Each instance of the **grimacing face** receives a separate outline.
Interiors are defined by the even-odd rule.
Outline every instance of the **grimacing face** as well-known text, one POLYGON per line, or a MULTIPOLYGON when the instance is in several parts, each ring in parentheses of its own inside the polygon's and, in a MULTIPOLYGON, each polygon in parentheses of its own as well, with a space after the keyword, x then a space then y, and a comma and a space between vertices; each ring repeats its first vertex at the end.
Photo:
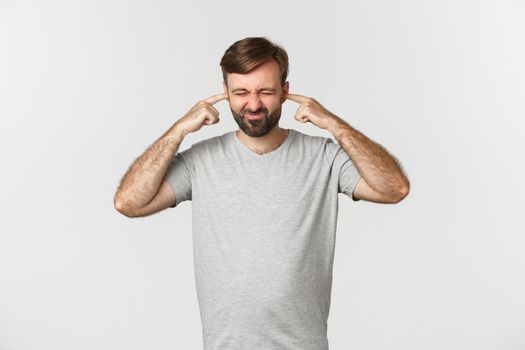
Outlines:
POLYGON ((271 59, 247 74, 228 73, 227 76, 228 87, 224 84, 224 89, 228 96, 230 108, 233 116, 240 129, 249 136, 254 137, 259 137, 264 135, 271 131, 278 123, 281 115, 282 105, 286 100, 289 86, 288 81, 282 86, 280 85, 281 75, 278 63, 275 60, 271 59), (254 117, 259 114, 259 118, 254 117))

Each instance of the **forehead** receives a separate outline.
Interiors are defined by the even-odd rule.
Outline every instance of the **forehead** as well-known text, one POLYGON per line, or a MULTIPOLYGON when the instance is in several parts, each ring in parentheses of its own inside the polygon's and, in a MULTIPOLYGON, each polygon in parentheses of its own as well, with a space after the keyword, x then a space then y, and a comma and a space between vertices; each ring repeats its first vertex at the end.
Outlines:
POLYGON ((281 77, 279 65, 276 61, 272 59, 262 64, 252 71, 246 74, 228 73, 227 75, 228 85, 231 90, 240 88, 251 89, 257 89, 267 87, 277 88, 280 84, 280 79, 281 77))

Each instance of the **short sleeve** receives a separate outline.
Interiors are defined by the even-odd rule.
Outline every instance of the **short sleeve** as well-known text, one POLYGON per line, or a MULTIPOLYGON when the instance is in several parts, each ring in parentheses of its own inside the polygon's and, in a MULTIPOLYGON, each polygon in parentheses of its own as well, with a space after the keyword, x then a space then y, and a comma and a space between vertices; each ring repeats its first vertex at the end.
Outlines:
POLYGON ((341 146, 329 138, 326 138, 327 142, 326 147, 326 151, 334 176, 337 176, 338 180, 338 193, 343 193, 351 198, 355 201, 361 200, 353 197, 353 192, 361 177, 360 173, 352 160, 341 146))
POLYGON ((180 203, 187 200, 191 200, 192 196, 192 187, 191 157, 192 148, 178 153, 172 158, 165 175, 165 180, 171 187, 174 193, 175 193, 176 201, 171 207, 176 207, 180 203))

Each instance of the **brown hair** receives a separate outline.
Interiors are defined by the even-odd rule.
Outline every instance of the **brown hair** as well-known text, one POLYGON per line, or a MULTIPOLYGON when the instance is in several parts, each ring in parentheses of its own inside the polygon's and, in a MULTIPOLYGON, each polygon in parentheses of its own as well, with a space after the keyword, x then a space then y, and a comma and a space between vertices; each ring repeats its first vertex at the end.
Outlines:
POLYGON ((227 73, 246 74, 253 70, 270 59, 275 59, 279 65, 281 73, 281 87, 285 84, 289 70, 288 55, 284 48, 272 42, 265 37, 247 37, 232 44, 225 52, 220 62, 224 81, 227 86, 227 73))

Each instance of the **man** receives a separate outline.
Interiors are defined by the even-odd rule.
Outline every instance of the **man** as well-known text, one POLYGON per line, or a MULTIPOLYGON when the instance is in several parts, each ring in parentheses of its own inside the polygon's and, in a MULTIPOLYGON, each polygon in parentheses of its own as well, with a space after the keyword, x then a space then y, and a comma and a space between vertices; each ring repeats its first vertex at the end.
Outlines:
POLYGON ((129 217, 146 216, 192 199, 193 247, 197 293, 203 330, 204 350, 233 349, 282 349, 319 350, 328 349, 327 320, 329 312, 339 193, 343 193, 357 201, 361 199, 379 203, 397 203, 409 193, 409 182, 394 158, 382 147, 354 129, 341 118, 330 112, 313 98, 289 93, 288 72, 288 57, 284 49, 262 37, 252 37, 237 41, 227 49, 221 61, 224 81, 224 92, 200 101, 151 146, 132 166, 124 177, 115 198, 115 205, 118 211, 129 217), (219 122, 219 111, 212 105, 224 99, 228 100, 232 114, 240 129, 195 143, 187 150, 177 153, 180 144, 186 135, 219 122), (294 129, 279 128, 282 104, 288 99, 300 104, 294 118, 303 123, 308 122, 331 133, 339 144, 330 138, 306 135, 294 129))

